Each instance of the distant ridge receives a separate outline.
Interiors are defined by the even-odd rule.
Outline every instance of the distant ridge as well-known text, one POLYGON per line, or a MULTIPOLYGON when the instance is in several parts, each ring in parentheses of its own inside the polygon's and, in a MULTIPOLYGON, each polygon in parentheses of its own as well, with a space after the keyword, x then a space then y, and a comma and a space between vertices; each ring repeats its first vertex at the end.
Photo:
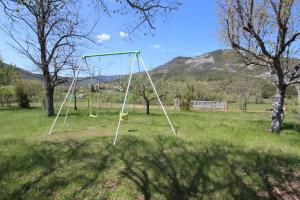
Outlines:
MULTIPOLYGON (((237 53, 232 50, 228 49, 220 49, 193 57, 187 57, 179 56, 172 59, 170 61, 151 70, 151 75, 158 78, 161 77, 166 77, 164 78, 172 77, 193 78, 203 80, 222 80, 230 78, 237 78, 242 76, 240 75, 244 72, 245 68, 243 63, 237 54, 237 53)), ((270 77, 270 73, 265 68, 257 66, 249 66, 247 69, 247 75, 255 77, 261 79, 265 79, 270 77)), ((20 68, 16 67, 16 70, 20 73, 22 78, 26 80, 37 80, 42 81, 43 79, 41 74, 36 74, 20 68)), ((100 76, 95 79, 99 82, 107 82, 119 79, 119 75, 113 75, 111 76, 100 76)), ((82 85, 88 84, 88 81, 83 81, 82 85)))
MULTIPOLYGON (((180 56, 174 58, 165 64, 159 66, 153 69, 153 76, 162 76, 169 77, 176 76, 190 78, 192 77, 197 79, 214 80, 219 80, 226 79, 229 77, 238 77, 245 71, 245 66, 242 61, 239 57, 237 53, 232 50, 226 49, 220 49, 208 53, 193 57, 184 57, 180 56)), ((249 66, 247 69, 247 75, 255 77, 264 79, 269 77, 270 75, 265 68, 258 66, 249 66)))

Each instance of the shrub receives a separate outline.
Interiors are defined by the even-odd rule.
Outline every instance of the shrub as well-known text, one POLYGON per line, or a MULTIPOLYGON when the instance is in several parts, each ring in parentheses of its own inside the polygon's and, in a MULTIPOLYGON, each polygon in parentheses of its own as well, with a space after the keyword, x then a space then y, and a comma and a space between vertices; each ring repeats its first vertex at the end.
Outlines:
POLYGON ((2 63, 1 59, 0 58, 0 85, 12 85, 17 81, 20 79, 20 75, 16 70, 14 66, 10 65, 9 65, 2 63))
POLYGON ((25 88, 26 92, 27 93, 30 100, 30 102, 38 102, 39 100, 39 96, 40 94, 43 90, 42 86, 40 82, 35 80, 25 80, 27 81, 22 81, 25 88))
POLYGON ((21 81, 17 83, 15 87, 16 99, 18 103, 19 107, 23 108, 27 108, 30 107, 30 101, 28 93, 26 86, 27 85, 23 82, 25 81, 21 81))
POLYGON ((45 92, 43 91, 41 91, 39 95, 39 102, 42 106, 44 110, 46 109, 46 105, 45 92))
POLYGON ((180 88, 180 92, 179 96, 180 102, 180 108, 183 110, 189 111, 191 106, 191 102, 194 96, 194 86, 192 82, 188 82, 180 88))
POLYGON ((14 91, 12 86, 0 86, 0 105, 3 106, 10 106, 12 101, 13 101, 14 95, 14 91))
POLYGON ((89 90, 91 93, 95 93, 96 92, 95 87, 93 84, 89 84, 89 90))

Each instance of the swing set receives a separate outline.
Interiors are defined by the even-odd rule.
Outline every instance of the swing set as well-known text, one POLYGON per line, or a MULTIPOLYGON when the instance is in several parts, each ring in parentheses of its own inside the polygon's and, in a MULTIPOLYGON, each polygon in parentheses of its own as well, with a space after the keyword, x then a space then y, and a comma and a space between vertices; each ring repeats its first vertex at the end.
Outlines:
MULTIPOLYGON (((70 106, 75 88, 78 80, 79 74, 84 64, 86 68, 87 67, 90 75, 90 79, 93 84, 93 88, 97 84, 96 93, 96 104, 97 109, 96 113, 92 111, 92 107, 91 94, 89 100, 89 116, 94 118, 98 117, 99 105, 99 82, 95 83, 95 76, 94 69, 91 70, 88 66, 87 58, 93 58, 97 57, 99 58, 119 55, 129 55, 129 56, 133 55, 133 59, 132 64, 130 68, 130 71, 126 89, 125 94, 121 108, 118 122, 114 139, 113 144, 115 146, 118 136, 120 127, 122 122, 128 122, 128 112, 125 112, 125 107, 128 96, 129 89, 131 84, 132 77, 134 73, 134 69, 137 63, 138 69, 141 63, 153 89, 159 103, 167 120, 174 135, 176 135, 176 132, 161 101, 154 84, 144 62, 140 54, 142 53, 139 51, 129 51, 127 52, 118 52, 99 54, 81 55, 81 61, 77 69, 70 86, 57 114, 52 124, 48 134, 51 135, 54 127, 69 96, 69 101, 64 119, 64 124, 66 123, 70 106)), ((101 74, 99 72, 98 77, 99 78, 101 74)), ((120 84, 121 82, 121 74, 120 76, 120 84)))

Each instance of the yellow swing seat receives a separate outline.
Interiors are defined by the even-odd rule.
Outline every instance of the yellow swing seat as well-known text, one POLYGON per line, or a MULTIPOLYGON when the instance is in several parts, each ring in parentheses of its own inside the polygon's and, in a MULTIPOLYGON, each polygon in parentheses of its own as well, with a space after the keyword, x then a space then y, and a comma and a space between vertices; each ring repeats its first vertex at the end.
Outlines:
POLYGON ((125 113, 125 112, 121 113, 120 114, 121 122, 128 122, 128 112, 125 113))

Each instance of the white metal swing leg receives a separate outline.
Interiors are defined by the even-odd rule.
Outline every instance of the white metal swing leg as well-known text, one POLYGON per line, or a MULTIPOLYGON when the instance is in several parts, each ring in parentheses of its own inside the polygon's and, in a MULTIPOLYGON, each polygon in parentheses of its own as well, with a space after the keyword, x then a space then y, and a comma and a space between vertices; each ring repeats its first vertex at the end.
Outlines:
MULTIPOLYGON (((131 67, 130 76, 129 78, 127 87, 123 103, 121 110, 121 113, 123 113, 125 106, 127 98, 130 85, 132 77, 134 66, 137 58, 135 56, 131 67)), ((119 119, 117 128, 113 144, 114 146, 116 143, 116 141, 118 136, 119 130, 121 123, 121 114, 119 114, 119 119)))
POLYGON ((76 78, 73 85, 71 94, 69 100, 69 102, 67 108, 66 115, 65 116, 63 125, 65 125, 68 115, 68 114, 70 107, 70 106, 74 92, 76 86, 77 80, 77 78, 76 78))
POLYGON ((176 134, 176 132, 171 122, 165 109, 162 103, 155 87, 154 83, 152 81, 151 76, 150 76, 146 67, 142 58, 140 56, 139 58, 141 62, 144 67, 144 69, 148 77, 151 84, 156 95, 162 109, 164 113, 171 128, 174 134, 175 136, 176 134))
POLYGON ((71 89, 78 77, 79 72, 81 64, 80 62, 80 64, 75 74, 76 74, 72 82, 71 83, 71 84, 66 95, 56 116, 50 129, 48 134, 51 135, 53 129, 56 123, 59 116, 64 105, 71 90, 71 89))

